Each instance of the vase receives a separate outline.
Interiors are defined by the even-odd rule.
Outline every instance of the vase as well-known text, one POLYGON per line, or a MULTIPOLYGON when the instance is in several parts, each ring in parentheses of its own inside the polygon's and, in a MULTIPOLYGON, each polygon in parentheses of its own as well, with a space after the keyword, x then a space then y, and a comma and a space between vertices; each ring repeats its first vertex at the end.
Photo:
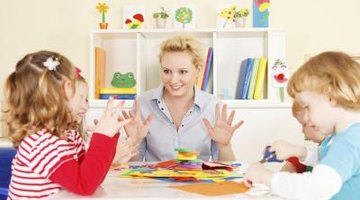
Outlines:
POLYGON ((165 18, 156 18, 156 28, 161 28, 159 29, 163 28, 166 28, 167 19, 165 18))
POLYGON ((238 28, 242 28, 246 26, 246 17, 237 17, 239 18, 235 18, 235 26, 238 28))
POLYGON ((100 29, 107 29, 108 27, 108 23, 104 22, 105 23, 99 23, 100 29))

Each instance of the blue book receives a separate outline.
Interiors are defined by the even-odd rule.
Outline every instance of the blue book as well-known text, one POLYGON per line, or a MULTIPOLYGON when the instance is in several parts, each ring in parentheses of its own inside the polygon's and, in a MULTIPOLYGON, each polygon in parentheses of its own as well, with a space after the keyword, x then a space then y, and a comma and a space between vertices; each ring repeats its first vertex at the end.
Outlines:
POLYGON ((109 99, 111 95, 113 98, 114 99, 118 99, 131 100, 136 99, 136 94, 100 94, 100 99, 109 99))
POLYGON ((239 73, 238 77, 238 81, 236 89, 235 98, 237 99, 241 99, 242 95, 242 92, 245 79, 245 74, 246 72, 247 60, 250 58, 243 60, 240 65, 239 73))
POLYGON ((246 64, 246 69, 245 73, 244 82, 242 86, 243 86, 241 97, 241 99, 247 99, 250 83, 251 76, 252 72, 254 59, 252 58, 248 58, 246 64))

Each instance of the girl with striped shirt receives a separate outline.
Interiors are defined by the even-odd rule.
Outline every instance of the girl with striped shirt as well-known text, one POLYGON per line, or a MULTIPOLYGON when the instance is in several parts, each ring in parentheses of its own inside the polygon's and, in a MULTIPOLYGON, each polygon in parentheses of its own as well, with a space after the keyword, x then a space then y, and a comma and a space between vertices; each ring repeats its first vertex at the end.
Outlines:
POLYGON ((7 110, 6 117, 10 138, 17 150, 17 154, 13 160, 11 182, 10 182, 8 199, 30 199, 47 197, 59 191, 63 188, 82 195, 92 195, 104 179, 115 154, 117 141, 119 136, 118 131, 125 124, 129 122, 118 115, 121 111, 123 102, 113 107, 113 99, 109 100, 103 115, 94 129, 90 142, 88 150, 85 150, 84 141, 78 131, 77 115, 82 108, 82 96, 75 86, 77 75, 75 68, 68 59, 58 53, 46 51, 41 51, 27 55, 17 63, 15 71, 10 74, 5 83, 5 94, 7 110))

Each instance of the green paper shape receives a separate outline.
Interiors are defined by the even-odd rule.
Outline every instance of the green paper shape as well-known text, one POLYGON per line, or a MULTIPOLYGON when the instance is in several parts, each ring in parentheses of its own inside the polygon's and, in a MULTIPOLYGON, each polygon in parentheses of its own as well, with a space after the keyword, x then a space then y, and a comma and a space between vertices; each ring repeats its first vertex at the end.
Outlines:
POLYGON ((129 72, 125 74, 123 74, 119 72, 115 72, 113 76, 113 78, 111 82, 111 85, 116 88, 131 88, 135 86, 136 85, 136 81, 132 72, 129 72))

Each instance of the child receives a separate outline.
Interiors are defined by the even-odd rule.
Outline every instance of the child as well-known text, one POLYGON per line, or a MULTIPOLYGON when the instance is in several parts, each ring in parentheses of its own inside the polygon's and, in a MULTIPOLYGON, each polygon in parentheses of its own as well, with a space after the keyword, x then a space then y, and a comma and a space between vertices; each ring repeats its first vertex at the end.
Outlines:
MULTIPOLYGON (((316 128, 305 121, 304 115, 305 113, 304 109, 302 109, 300 104, 297 102, 295 100, 292 106, 292 112, 293 116, 297 119, 302 126, 302 131, 305 135, 305 137, 315 143, 319 144, 323 141, 324 137, 324 135, 320 134, 316 128)), ((294 172, 299 173, 303 173, 308 169, 311 168, 307 166, 302 164, 297 157, 290 157, 280 171, 294 172)))
POLYGON ((113 99, 109 100, 108 104, 102 117, 95 128, 88 151, 86 153, 82 136, 77 132, 77 121, 81 108, 81 96, 79 90, 76 90, 75 84, 77 76, 75 68, 68 59, 57 53, 46 51, 41 51, 27 55, 17 63, 15 71, 8 76, 5 85, 5 95, 8 111, 7 123, 9 127, 10 138, 17 149, 17 153, 13 161, 12 174, 9 190, 9 199, 36 198, 42 198, 47 197, 57 192, 64 187, 73 192, 84 195, 91 195, 104 179, 114 157, 119 129, 130 121, 120 121, 118 113, 121 112, 123 102, 113 108, 113 99))
POLYGON ((328 137, 322 142, 318 152, 311 149, 295 147, 282 142, 274 142, 270 150, 275 152, 279 159, 285 159, 292 155, 296 155, 307 164, 314 164, 318 161, 312 172, 308 172, 301 174, 282 172, 273 173, 259 163, 255 163, 250 166, 246 173, 245 178, 258 183, 264 183, 270 186, 273 193, 287 198, 296 199, 360 199, 360 95, 360 64, 355 61, 349 56, 343 53, 337 52, 325 52, 312 58, 301 67, 297 71, 291 78, 288 85, 288 92, 291 97, 295 98, 305 110, 304 118, 308 122, 315 126, 318 131, 328 137))

